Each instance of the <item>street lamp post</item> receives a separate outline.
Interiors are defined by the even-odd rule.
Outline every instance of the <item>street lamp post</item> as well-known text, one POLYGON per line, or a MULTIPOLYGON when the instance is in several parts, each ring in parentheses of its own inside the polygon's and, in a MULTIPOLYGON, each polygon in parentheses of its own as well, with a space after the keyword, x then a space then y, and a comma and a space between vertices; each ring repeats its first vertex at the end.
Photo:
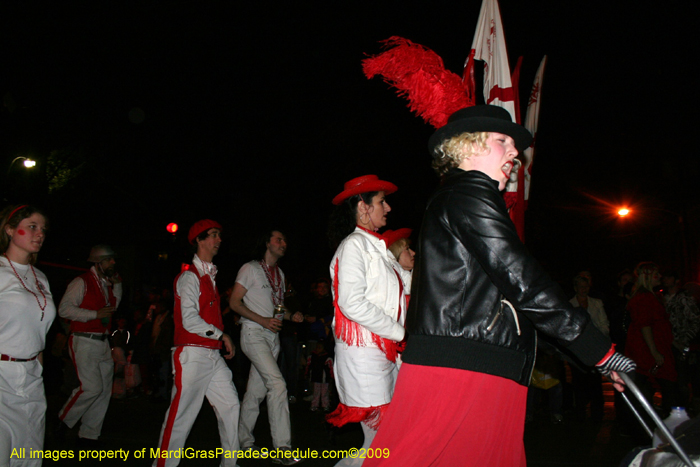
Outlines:
POLYGON ((15 162, 19 160, 24 160, 23 165, 27 168, 32 168, 36 166, 36 161, 33 160, 29 158, 21 156, 19 156, 14 159, 13 159, 8 168, 8 170, 6 176, 9 176, 10 172, 11 169, 15 162))
POLYGON ((18 156, 12 160, 8 167, 7 171, 0 190, 0 194, 2 194, 3 201, 7 201, 6 196, 8 196, 8 184, 10 177, 11 170, 15 162, 22 160, 25 168, 30 169, 36 167, 36 161, 26 157, 22 156, 18 156))

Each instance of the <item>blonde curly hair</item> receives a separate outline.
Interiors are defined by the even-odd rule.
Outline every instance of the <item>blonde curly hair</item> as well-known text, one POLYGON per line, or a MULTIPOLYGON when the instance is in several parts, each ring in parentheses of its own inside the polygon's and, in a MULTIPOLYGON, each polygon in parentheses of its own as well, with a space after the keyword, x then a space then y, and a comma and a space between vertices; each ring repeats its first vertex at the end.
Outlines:
POLYGON ((469 158, 482 151, 489 150, 486 141, 489 136, 490 132, 475 132, 473 133, 463 133, 445 140, 434 149, 433 156, 432 166, 439 176, 446 174, 450 169, 458 167, 465 158, 469 158))

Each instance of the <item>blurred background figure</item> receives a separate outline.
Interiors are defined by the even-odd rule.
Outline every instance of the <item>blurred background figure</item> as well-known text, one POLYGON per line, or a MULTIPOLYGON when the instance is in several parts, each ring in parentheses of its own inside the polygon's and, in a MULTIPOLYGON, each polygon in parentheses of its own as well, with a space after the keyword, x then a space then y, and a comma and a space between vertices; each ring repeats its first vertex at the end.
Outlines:
MULTIPOLYGON (((599 372, 594 369, 582 369, 571 364, 573 390, 574 388, 576 418, 581 421, 586 419, 586 408, 590 402, 591 418, 595 421, 602 422, 604 415, 604 402, 602 382, 602 377, 599 372)), ((591 317, 592 322, 605 336, 609 336, 609 324, 602 300, 589 296, 590 286, 590 273, 588 276, 579 275, 574 278, 574 288, 576 295, 569 301, 573 306, 585 309, 591 317)))
POLYGON ((387 247, 396 261, 394 266, 396 270, 401 276, 403 282, 407 303, 407 307, 410 300, 410 290, 412 279, 412 273, 415 263, 415 253, 410 247, 411 242, 410 237, 413 229, 403 228, 395 231, 387 230, 382 234, 386 241, 387 247))
MULTIPOLYGON (((287 388, 288 400, 290 404, 297 402, 297 397, 301 355, 298 337, 299 326, 303 324, 303 319, 300 323, 292 321, 285 324, 279 332, 280 342, 280 353, 278 357, 278 364, 286 383, 287 388)), ((301 308, 296 291, 292 285, 291 281, 288 281, 285 293, 284 306, 292 315, 298 312, 301 317, 301 308)))
POLYGON ((127 394, 127 390, 124 371, 128 362, 126 358, 130 355, 131 349, 131 333, 128 329, 128 323, 125 317, 121 316, 115 320, 117 327, 112 333, 110 337, 111 350, 114 363, 114 374, 112 388, 112 393, 111 397, 115 399, 124 399, 127 394))
POLYGON ((625 349, 625 355, 637 362, 635 377, 638 385, 648 400, 653 400, 654 391, 653 382, 660 386, 662 397, 662 406, 665 412, 670 412, 671 407, 677 404, 677 375, 672 350, 673 335, 671 325, 661 299, 654 292, 654 288, 661 284, 661 275, 657 266, 650 262, 642 262, 635 269, 635 282, 627 308, 631 319, 625 349))
POLYGON ((315 349, 307 359, 306 374, 311 380, 313 387, 313 397, 311 405, 311 411, 317 411, 320 405, 325 412, 330 412, 330 406, 329 389, 332 378, 332 373, 333 361, 326 350, 323 342, 318 342, 315 349))
POLYGON ((166 300, 161 300, 156 308, 151 331, 150 342, 150 354, 153 396, 153 400, 158 401, 167 401, 172 385, 171 349, 174 344, 174 323, 172 311, 172 307, 168 304, 166 300))
MULTIPOLYGON (((681 287, 680 280, 675 272, 665 272, 662 278, 663 297, 673 334, 673 342, 672 351, 676 365, 678 389, 678 404, 688 408, 691 400, 691 382, 696 394, 700 391, 700 386, 697 375, 697 360, 698 334, 700 334, 700 311, 693 295, 687 290, 681 287)), ((692 284, 687 285, 691 290, 694 288, 692 284)))
POLYGON ((539 410, 543 398, 547 399, 548 414, 551 422, 557 424, 563 422, 563 401, 562 366, 557 356, 552 352, 543 348, 538 348, 535 364, 531 379, 531 383, 528 389, 527 401, 526 420, 529 422, 535 419, 539 410))

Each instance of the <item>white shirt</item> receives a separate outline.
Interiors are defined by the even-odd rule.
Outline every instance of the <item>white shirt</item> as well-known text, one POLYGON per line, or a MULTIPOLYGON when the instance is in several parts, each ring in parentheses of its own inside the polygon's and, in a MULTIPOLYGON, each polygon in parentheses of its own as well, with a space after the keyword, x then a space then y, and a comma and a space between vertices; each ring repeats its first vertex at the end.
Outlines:
MULTIPOLYGON (((604 335, 609 336, 609 321, 605 312, 602 300, 588 296, 588 306, 587 310, 595 327, 599 329, 604 335)), ((576 307, 580 306, 580 305, 575 295, 570 301, 571 304, 576 307)))
MULTIPOLYGON (((59 305, 59 315, 63 318, 80 322, 85 322, 97 319, 97 311, 80 308, 86 292, 86 285, 83 279, 79 276, 74 279, 68 286, 66 291, 59 305)), ((111 283, 106 280, 101 278, 97 273, 95 266, 92 266, 90 271, 96 278, 102 289, 103 294, 108 297, 108 287, 111 283)), ((112 285, 112 292, 116 299, 116 303, 115 308, 119 306, 122 296, 122 283, 112 285)), ((105 306, 108 306, 106 301, 105 306)))
MULTIPOLYGON (((180 298, 180 302, 182 325, 187 332, 215 340, 218 340, 223 333, 223 331, 208 323, 201 318, 199 313, 200 281, 196 274, 190 271, 185 271, 178 278, 175 288, 175 292, 180 298)), ((214 287, 216 287, 214 278, 216 269, 213 264, 204 262, 195 254, 192 263, 197 269, 200 275, 209 274, 212 280, 214 287)))
POLYGON ((405 270, 398 260, 393 254, 390 249, 388 252, 388 256, 391 261, 394 268, 400 275, 403 283, 404 289, 404 295, 411 295, 410 289, 411 291, 412 276, 413 270, 409 271, 405 270))
POLYGON ((56 310, 46 277, 39 269, 34 268, 37 278, 46 298, 46 306, 42 313, 39 303, 44 304, 44 300, 38 287, 30 266, 16 263, 12 264, 27 288, 36 294, 38 299, 24 288, 10 266, 9 260, 3 255, 0 259, 0 353, 16 358, 27 359, 34 357, 45 348, 46 335, 56 315, 56 310))
MULTIPOLYGON (((252 311, 263 317, 270 318, 274 316, 274 304, 272 296, 272 288, 259 261, 252 261, 243 265, 240 269, 236 278, 236 282, 242 285, 247 291, 243 298, 243 304, 252 311)), ((262 327, 257 323, 242 316, 240 320, 242 325, 262 327)), ((282 290, 285 290, 285 278, 282 270, 278 267, 277 269, 280 276, 282 290)))

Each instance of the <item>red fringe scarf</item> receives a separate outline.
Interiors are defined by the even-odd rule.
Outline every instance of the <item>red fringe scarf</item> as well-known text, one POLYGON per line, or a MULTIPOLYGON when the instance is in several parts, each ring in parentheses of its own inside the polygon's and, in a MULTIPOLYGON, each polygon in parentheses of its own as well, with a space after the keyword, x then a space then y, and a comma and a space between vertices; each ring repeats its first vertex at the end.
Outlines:
MULTIPOLYGON (((333 282, 334 292, 335 326, 335 334, 337 338, 350 345, 361 347, 366 346, 364 336, 362 331, 363 327, 359 324, 347 318, 342 312, 338 304, 338 268, 339 270, 338 259, 334 266, 334 278, 333 282)), ((379 336, 370 332, 372 341, 385 355, 389 361, 395 362, 399 352, 403 348, 399 343, 379 336)), ((399 276, 400 296, 403 292, 403 283, 399 276)), ((399 308, 399 318, 401 311, 399 308)))
POLYGON ((376 407, 350 407, 340 403, 336 410, 326 416, 326 421, 335 426, 340 427, 348 423, 353 423, 364 422, 366 425, 374 430, 377 430, 387 409, 390 404, 386 404, 376 407))

